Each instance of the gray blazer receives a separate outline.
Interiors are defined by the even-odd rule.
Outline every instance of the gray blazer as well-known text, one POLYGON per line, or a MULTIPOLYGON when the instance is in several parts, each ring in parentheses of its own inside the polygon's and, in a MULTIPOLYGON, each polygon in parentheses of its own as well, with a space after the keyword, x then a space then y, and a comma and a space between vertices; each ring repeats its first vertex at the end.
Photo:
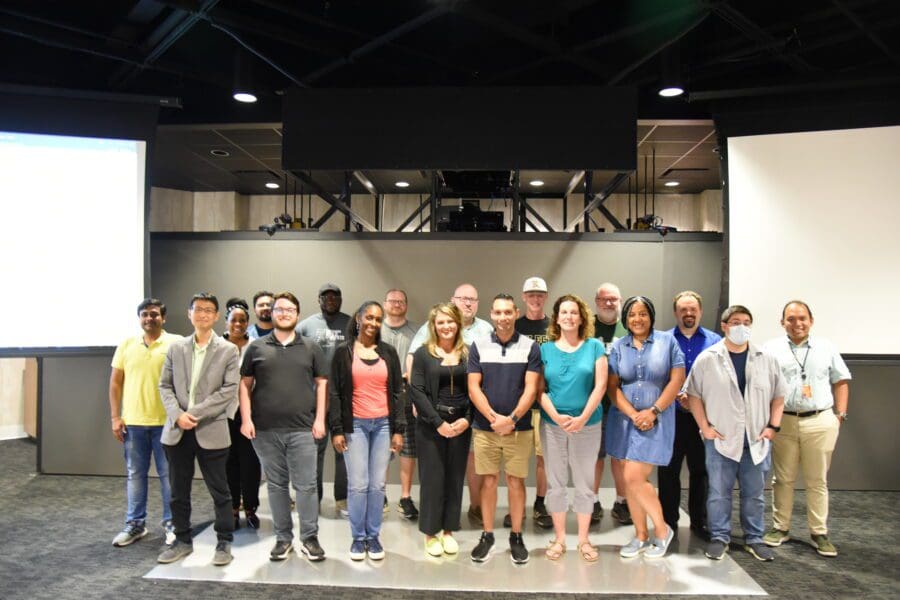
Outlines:
MULTIPOLYGON (((195 404, 189 412, 199 420, 195 432, 199 446, 209 450, 227 448, 231 443, 227 418, 233 416, 238 403, 239 365, 239 352, 237 347, 213 333, 209 343, 195 391, 195 404)), ((168 350, 160 378, 159 389, 167 417, 161 440, 165 445, 176 445, 181 439, 183 431, 177 426, 176 421, 188 409, 193 353, 193 334, 173 343, 168 350)))

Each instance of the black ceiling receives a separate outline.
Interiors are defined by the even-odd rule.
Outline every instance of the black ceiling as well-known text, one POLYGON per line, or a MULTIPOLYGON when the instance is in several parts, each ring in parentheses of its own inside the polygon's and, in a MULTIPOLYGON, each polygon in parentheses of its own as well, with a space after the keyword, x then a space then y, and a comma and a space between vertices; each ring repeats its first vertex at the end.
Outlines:
MULTIPOLYGON (((683 184, 677 191, 692 192, 719 187, 712 113, 722 102, 817 103, 836 92, 846 98, 900 88, 900 3, 896 0, 617 0, 387 0, 78 0, 7 0, 0 2, 0 85, 55 87, 119 94, 138 94, 180 99, 181 108, 162 108, 152 183, 191 190, 235 190, 245 193, 266 193, 263 184, 281 172, 281 97, 288 87, 524 86, 629 85, 639 90, 638 183, 647 171, 661 192, 664 179, 677 177, 683 184), (238 48, 248 57, 259 102, 248 106, 231 99, 238 48), (674 100, 657 97, 663 58, 679 61, 688 94, 674 100), (216 149, 228 151, 228 158, 209 154, 216 149), (656 168, 643 162, 656 153, 656 168)), ((410 192, 428 192, 429 178, 420 172, 363 173, 382 193, 392 191, 396 178, 410 180, 410 192)), ((563 192, 572 180, 572 172, 522 172, 522 182, 535 177, 546 181, 545 193, 563 192)), ((343 173, 319 172, 316 180, 336 193, 345 178, 343 173)), ((599 187, 610 174, 598 174, 594 181, 599 187)))
POLYGON ((641 118, 709 117, 703 92, 736 95, 738 90, 763 87, 775 95, 799 84, 833 84, 836 79, 850 86, 871 85, 874 78, 896 77, 900 68, 900 4, 895 0, 638 0, 634 1, 548 0, 314 0, 299 2, 284 0, 8 0, 0 3, 0 52, 5 58, 0 79, 3 83, 74 88, 181 98, 183 109, 163 109, 161 123, 280 122, 280 93, 293 84, 314 87, 546 85, 633 85, 639 87, 641 118), (661 102, 655 94, 664 50, 678 55, 692 97, 661 102), (255 105, 238 105, 231 98, 236 48, 243 46, 253 52, 253 78, 261 100, 255 105))

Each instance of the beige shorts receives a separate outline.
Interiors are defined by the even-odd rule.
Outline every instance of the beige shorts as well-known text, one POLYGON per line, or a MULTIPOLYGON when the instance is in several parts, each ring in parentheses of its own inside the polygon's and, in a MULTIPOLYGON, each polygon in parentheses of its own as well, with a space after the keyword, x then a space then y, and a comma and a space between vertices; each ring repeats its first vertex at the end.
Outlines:
POLYGON ((532 431, 517 431, 504 436, 491 432, 474 429, 473 434, 475 469, 477 475, 491 475, 498 474, 502 468, 508 475, 524 479, 529 474, 529 465, 534 446, 534 435, 532 431))
POLYGON ((535 456, 543 457, 542 447, 540 437, 539 428, 541 420, 541 414, 539 410, 532 410, 532 421, 534 440, 534 450, 535 456))

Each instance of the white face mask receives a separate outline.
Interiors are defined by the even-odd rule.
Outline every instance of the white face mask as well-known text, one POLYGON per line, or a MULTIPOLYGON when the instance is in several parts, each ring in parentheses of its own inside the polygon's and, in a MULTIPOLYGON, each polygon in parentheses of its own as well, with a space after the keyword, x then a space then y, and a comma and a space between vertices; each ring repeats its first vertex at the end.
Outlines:
POLYGON ((727 333, 727 339, 734 344, 740 346, 749 342, 751 335, 751 327, 744 325, 731 325, 727 333))

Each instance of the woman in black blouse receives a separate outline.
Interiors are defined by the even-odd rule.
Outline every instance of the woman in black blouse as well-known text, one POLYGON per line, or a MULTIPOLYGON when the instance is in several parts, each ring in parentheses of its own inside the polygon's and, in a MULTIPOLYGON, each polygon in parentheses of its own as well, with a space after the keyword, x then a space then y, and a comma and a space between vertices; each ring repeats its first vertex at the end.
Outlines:
POLYGON ((434 306, 428 315, 429 340, 415 352, 412 364, 410 394, 417 411, 416 434, 420 488, 419 530, 425 535, 425 550, 428 555, 457 554, 459 547, 451 532, 460 529, 462 494, 471 435, 472 410, 467 391, 467 350, 462 337, 462 316, 458 308, 449 302, 434 306))

